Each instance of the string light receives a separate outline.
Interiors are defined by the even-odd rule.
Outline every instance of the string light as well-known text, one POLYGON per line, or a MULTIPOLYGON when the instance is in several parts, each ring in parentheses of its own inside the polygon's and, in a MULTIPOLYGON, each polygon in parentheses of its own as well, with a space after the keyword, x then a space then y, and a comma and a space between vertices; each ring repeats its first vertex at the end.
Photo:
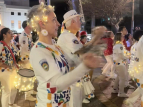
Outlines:
POLYGON ((35 80, 37 78, 33 77, 29 78, 19 76, 21 75, 16 75, 18 76, 15 76, 15 79, 14 84, 17 89, 19 89, 20 93, 22 91, 28 91, 33 89, 35 80))

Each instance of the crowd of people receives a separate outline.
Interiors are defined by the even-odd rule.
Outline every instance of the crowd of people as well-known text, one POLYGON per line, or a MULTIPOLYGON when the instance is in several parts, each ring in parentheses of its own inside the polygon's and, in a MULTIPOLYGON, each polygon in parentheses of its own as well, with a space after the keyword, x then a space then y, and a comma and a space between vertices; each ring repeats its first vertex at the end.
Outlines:
POLYGON ((14 84, 14 78, 21 66, 33 70, 38 83, 37 92, 33 90, 25 92, 25 100, 36 101, 35 107, 82 107, 82 103, 90 103, 90 99, 94 98, 94 87, 91 82, 93 71, 96 68, 101 67, 103 60, 101 56, 96 54, 96 52, 87 51, 86 53, 82 54, 74 54, 79 50, 84 47, 88 50, 90 50, 89 44, 93 44, 95 45, 99 43, 99 41, 103 41, 107 46, 103 53, 107 62, 105 66, 101 69, 103 70, 102 74, 109 78, 114 78, 115 80, 112 93, 117 93, 119 97, 128 97, 124 91, 125 87, 129 86, 129 81, 131 78, 135 80, 139 88, 133 93, 129 97, 124 103, 132 106, 132 105, 142 93, 142 63, 143 57, 142 59, 143 52, 141 47, 143 39, 143 31, 139 29, 135 31, 134 35, 128 34, 127 28, 123 26, 119 28, 119 32, 115 34, 111 31, 107 30, 107 28, 103 26, 95 27, 92 31, 92 38, 97 38, 87 42, 87 33, 84 31, 80 32, 81 26, 81 15, 77 14, 76 10, 71 10, 64 14, 64 18, 62 32, 56 42, 53 38, 57 37, 58 29, 60 25, 54 12, 54 8, 50 5, 46 6, 43 2, 39 5, 33 6, 29 11, 27 16, 28 20, 24 21, 22 25, 24 31, 14 40, 14 35, 9 28, 2 26, 0 30, 0 82, 4 87, 2 91, 2 107, 21 107, 14 103, 17 92, 17 90, 14 84), (37 32, 38 36, 37 41, 33 43, 32 38, 31 31, 37 32), (30 94, 37 94, 37 98, 35 98, 30 94), (134 43, 133 38, 135 41, 134 43))

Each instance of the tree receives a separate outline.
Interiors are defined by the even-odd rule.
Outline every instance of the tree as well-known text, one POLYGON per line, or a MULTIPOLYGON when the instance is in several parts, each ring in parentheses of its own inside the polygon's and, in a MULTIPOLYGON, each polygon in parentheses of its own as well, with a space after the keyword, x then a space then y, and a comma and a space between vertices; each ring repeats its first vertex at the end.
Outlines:
POLYGON ((120 18, 122 18, 126 13, 126 15, 131 12, 131 4, 132 0, 82 0, 83 6, 83 8, 85 16, 89 17, 104 18, 106 20, 110 20, 110 24, 115 25, 119 22, 120 18))

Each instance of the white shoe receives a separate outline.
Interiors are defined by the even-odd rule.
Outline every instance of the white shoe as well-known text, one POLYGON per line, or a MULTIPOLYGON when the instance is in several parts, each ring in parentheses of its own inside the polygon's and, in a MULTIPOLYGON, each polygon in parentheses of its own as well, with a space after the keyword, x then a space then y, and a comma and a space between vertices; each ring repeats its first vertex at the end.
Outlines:
POLYGON ((117 89, 113 89, 112 92, 113 94, 117 94, 119 91, 117 89))
POLYGON ((125 86, 125 88, 134 89, 135 89, 135 87, 129 84, 130 85, 125 86))
POLYGON ((123 102, 123 103, 129 107, 133 107, 133 104, 128 100, 130 99, 128 99, 123 102))
POLYGON ((31 96, 27 96, 26 95, 25 100, 32 101, 36 101, 36 98, 30 95, 31 96))
POLYGON ((17 105, 18 104, 14 104, 11 106, 8 107, 22 107, 17 105))
POLYGON ((126 97, 124 98, 129 97, 124 93, 120 93, 122 94, 118 94, 118 97, 126 97))
POLYGON ((85 104, 90 103, 90 101, 86 99, 85 100, 84 98, 83 103, 87 103, 85 104))

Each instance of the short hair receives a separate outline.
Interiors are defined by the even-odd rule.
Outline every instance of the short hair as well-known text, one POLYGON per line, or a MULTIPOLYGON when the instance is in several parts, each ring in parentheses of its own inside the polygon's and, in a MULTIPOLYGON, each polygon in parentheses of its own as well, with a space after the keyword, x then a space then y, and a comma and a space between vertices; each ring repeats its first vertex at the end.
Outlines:
POLYGON ((41 5, 36 5, 32 7, 29 11, 27 15, 28 19, 28 23, 27 24, 31 26, 33 31, 37 32, 38 33, 39 33, 41 29, 40 30, 39 21, 48 22, 48 15, 52 12, 54 12, 54 7, 53 7, 50 5, 46 5, 43 3, 39 4, 41 5))
POLYGON ((117 32, 114 38, 114 45, 117 41, 121 41, 122 33, 118 32, 118 34, 117 32))
POLYGON ((71 26, 71 24, 72 20, 73 20, 77 21, 76 17, 75 17, 71 19, 66 22, 65 23, 66 28, 70 26, 71 26))
POLYGON ((81 41, 86 37, 88 36, 84 35, 81 35, 80 40, 81 41))
POLYGON ((4 40, 3 34, 4 35, 5 34, 6 35, 10 29, 8 28, 3 28, 1 31, 0 37, 0 41, 4 40))
POLYGON ((138 30, 134 32, 133 37, 136 41, 139 41, 139 39, 143 34, 143 30, 138 30))
POLYGON ((23 21, 22 26, 24 30, 27 26, 27 21, 23 21))
POLYGON ((120 26, 119 28, 119 32, 124 31, 122 30, 127 27, 124 26, 120 26))

